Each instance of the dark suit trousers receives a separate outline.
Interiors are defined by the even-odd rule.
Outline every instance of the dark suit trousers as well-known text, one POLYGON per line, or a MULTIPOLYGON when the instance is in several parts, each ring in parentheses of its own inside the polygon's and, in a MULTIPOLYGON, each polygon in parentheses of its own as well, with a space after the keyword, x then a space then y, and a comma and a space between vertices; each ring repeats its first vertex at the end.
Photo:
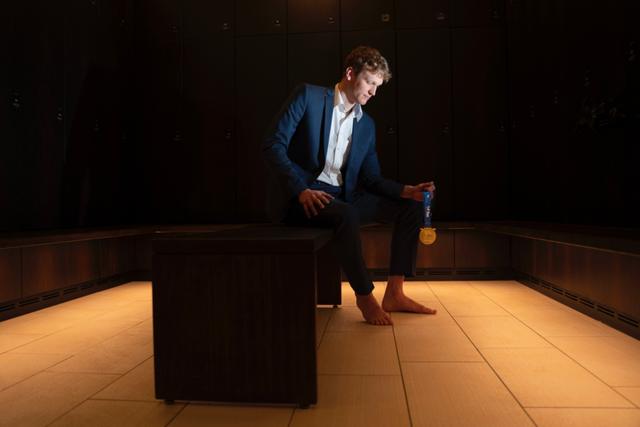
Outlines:
POLYGON ((417 245, 419 230, 422 224, 422 204, 412 200, 402 199, 396 200, 364 192, 351 203, 346 203, 340 195, 341 188, 316 181, 310 188, 325 191, 335 197, 330 204, 321 209, 316 217, 307 218, 301 205, 296 201, 289 210, 285 219, 285 223, 293 225, 334 228, 335 233, 333 243, 338 261, 356 294, 367 295, 371 293, 374 287, 363 258, 360 234, 360 226, 375 222, 393 223, 393 231, 391 243, 389 275, 402 275, 408 277, 415 275, 417 245))

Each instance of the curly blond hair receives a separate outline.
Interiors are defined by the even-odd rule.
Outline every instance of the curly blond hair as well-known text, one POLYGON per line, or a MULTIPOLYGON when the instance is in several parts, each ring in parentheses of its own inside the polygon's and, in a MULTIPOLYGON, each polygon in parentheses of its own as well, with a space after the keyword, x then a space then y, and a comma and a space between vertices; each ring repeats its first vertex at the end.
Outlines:
POLYGON ((364 69, 370 72, 381 75, 385 83, 392 77, 387 60, 385 59, 377 49, 367 46, 358 46, 349 53, 345 59, 345 69, 351 67, 354 71, 355 75, 357 75, 364 69))

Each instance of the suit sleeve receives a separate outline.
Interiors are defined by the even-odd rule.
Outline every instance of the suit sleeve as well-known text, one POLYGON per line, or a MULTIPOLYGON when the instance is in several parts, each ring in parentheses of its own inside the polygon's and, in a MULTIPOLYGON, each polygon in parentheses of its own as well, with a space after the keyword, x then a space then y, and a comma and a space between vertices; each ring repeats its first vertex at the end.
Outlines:
POLYGON ((373 125, 373 130, 371 134, 372 141, 368 145, 368 150, 364 158, 359 174, 359 180, 365 188, 367 190, 372 193, 392 198, 399 198, 404 186, 396 181, 384 178, 381 174, 380 167, 376 151, 375 136, 375 125, 373 125))
POLYGON ((275 174, 278 181, 284 184, 288 193, 292 196, 296 196, 304 190, 308 188, 303 178, 299 173, 287 154, 290 143, 298 125, 302 119, 306 110, 308 93, 306 85, 300 85, 295 89, 276 116, 268 130, 262 145, 263 155, 271 171, 275 174))

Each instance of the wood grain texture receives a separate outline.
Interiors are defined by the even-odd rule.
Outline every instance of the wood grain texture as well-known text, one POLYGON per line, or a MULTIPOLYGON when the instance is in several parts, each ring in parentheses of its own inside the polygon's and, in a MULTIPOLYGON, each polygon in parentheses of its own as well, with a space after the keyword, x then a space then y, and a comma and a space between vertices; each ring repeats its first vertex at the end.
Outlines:
POLYGON ((21 297, 21 254, 19 249, 8 249, 6 250, 0 250, 0 302, 15 300, 21 297))
POLYGON ((184 255, 154 254, 153 284, 156 397, 166 399, 310 404, 316 402, 315 299, 315 260, 312 254, 210 254, 184 255))

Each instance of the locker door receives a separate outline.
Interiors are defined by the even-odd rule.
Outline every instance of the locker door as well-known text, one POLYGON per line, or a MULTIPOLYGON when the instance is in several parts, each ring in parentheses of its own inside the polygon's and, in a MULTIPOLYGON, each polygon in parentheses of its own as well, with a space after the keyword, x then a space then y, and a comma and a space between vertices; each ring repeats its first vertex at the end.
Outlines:
POLYGON ((180 59, 182 52, 181 41, 180 13, 174 0, 163 0, 159 5, 145 3, 139 10, 139 14, 148 16, 147 20, 140 24, 146 27, 137 33, 137 42, 140 47, 136 62, 136 73, 135 78, 138 88, 140 109, 136 137, 140 142, 138 160, 142 166, 141 171, 141 196, 138 201, 143 217, 153 222, 184 222, 186 218, 186 194, 182 171, 186 169, 184 152, 181 101, 182 73, 180 59))
POLYGON ((450 9, 449 0, 435 0, 431 1, 417 0, 396 0, 395 4, 397 17, 397 28, 401 29, 420 28, 443 28, 450 26, 450 9))
POLYGON ((241 35, 271 34, 284 33, 286 30, 286 15, 287 9, 286 4, 286 0, 236 0, 236 34, 241 35))
POLYGON ((288 44, 287 61, 288 70, 287 74, 289 92, 300 83, 309 83, 323 86, 332 87, 341 79, 341 67, 339 37, 339 33, 298 34, 289 35, 287 39, 288 44))
POLYGON ((295 33, 334 31, 339 31, 339 9, 338 0, 292 0, 288 2, 288 33, 295 33))
POLYGON ((341 27, 342 31, 382 29, 392 29, 395 21, 393 0, 341 0, 341 27))
POLYGON ((229 32, 233 30, 233 25, 234 1, 216 2, 212 2, 208 0, 184 0, 182 3, 182 9, 183 23, 185 38, 201 38, 209 35, 213 36, 223 32, 229 32))
POLYGON ((8 60, 8 66, 0 67, 0 138, 3 142, 0 146, 0 206, 5 206, 4 214, 0 216, 0 231, 9 231, 15 228, 17 219, 14 190, 18 183, 15 167, 17 160, 15 126, 15 119, 10 78, 10 69, 15 67, 11 45, 17 30, 13 26, 16 21, 16 3, 9 3, 0 17, 0 55, 8 60))
POLYGON ((451 0, 451 23, 453 27, 467 27, 490 26, 498 26, 504 24, 505 6, 505 0, 451 0))
POLYGON ((267 175, 261 152, 261 144, 268 125, 278 111, 287 96, 286 65, 286 41, 284 36, 276 35, 272 36, 236 38, 236 100, 237 160, 238 183, 237 188, 238 212, 237 221, 257 221, 266 220, 266 183, 267 175))
POLYGON ((451 132, 451 80, 450 57, 450 31, 446 29, 435 30, 404 30, 398 32, 398 50, 397 54, 398 68, 399 172, 400 182, 411 184, 434 180, 438 190, 437 197, 434 202, 434 215, 436 219, 450 218, 453 214, 453 154, 451 132))
POLYGON ((236 175, 235 148, 233 130, 234 105, 233 38, 229 31, 222 30, 214 33, 201 28, 185 38, 183 55, 184 83, 183 105, 184 111, 184 143, 186 151, 185 173, 189 217, 189 221, 201 223, 220 221, 232 221, 235 213, 236 175))
POLYGON ((18 224, 23 229, 43 228, 57 225, 59 218, 60 171, 62 166, 63 151, 62 127, 59 121, 63 97, 63 66, 62 37, 63 19, 59 9, 51 5, 35 8, 20 4, 10 8, 14 26, 9 44, 9 95, 14 136, 9 144, 14 165, 10 173, 12 185, 16 187, 13 202, 16 207, 18 224))
POLYGON ((505 61, 503 43, 503 33, 500 29, 478 28, 453 30, 452 45, 452 58, 453 115, 455 211, 460 218, 469 219, 493 219, 506 217, 508 205, 507 195, 508 191, 505 90, 505 61))
MULTIPOLYGON (((383 175, 390 179, 397 179, 398 174, 397 129, 396 102, 396 91, 397 79, 393 78, 388 82, 379 88, 375 97, 368 102, 364 109, 372 117, 376 124, 377 151, 383 175)), ((367 45, 377 48, 388 61, 392 74, 394 73, 396 68, 395 59, 395 32, 383 31, 363 31, 361 32, 346 32, 342 34, 342 56, 343 60, 352 49, 360 45, 367 45)))

